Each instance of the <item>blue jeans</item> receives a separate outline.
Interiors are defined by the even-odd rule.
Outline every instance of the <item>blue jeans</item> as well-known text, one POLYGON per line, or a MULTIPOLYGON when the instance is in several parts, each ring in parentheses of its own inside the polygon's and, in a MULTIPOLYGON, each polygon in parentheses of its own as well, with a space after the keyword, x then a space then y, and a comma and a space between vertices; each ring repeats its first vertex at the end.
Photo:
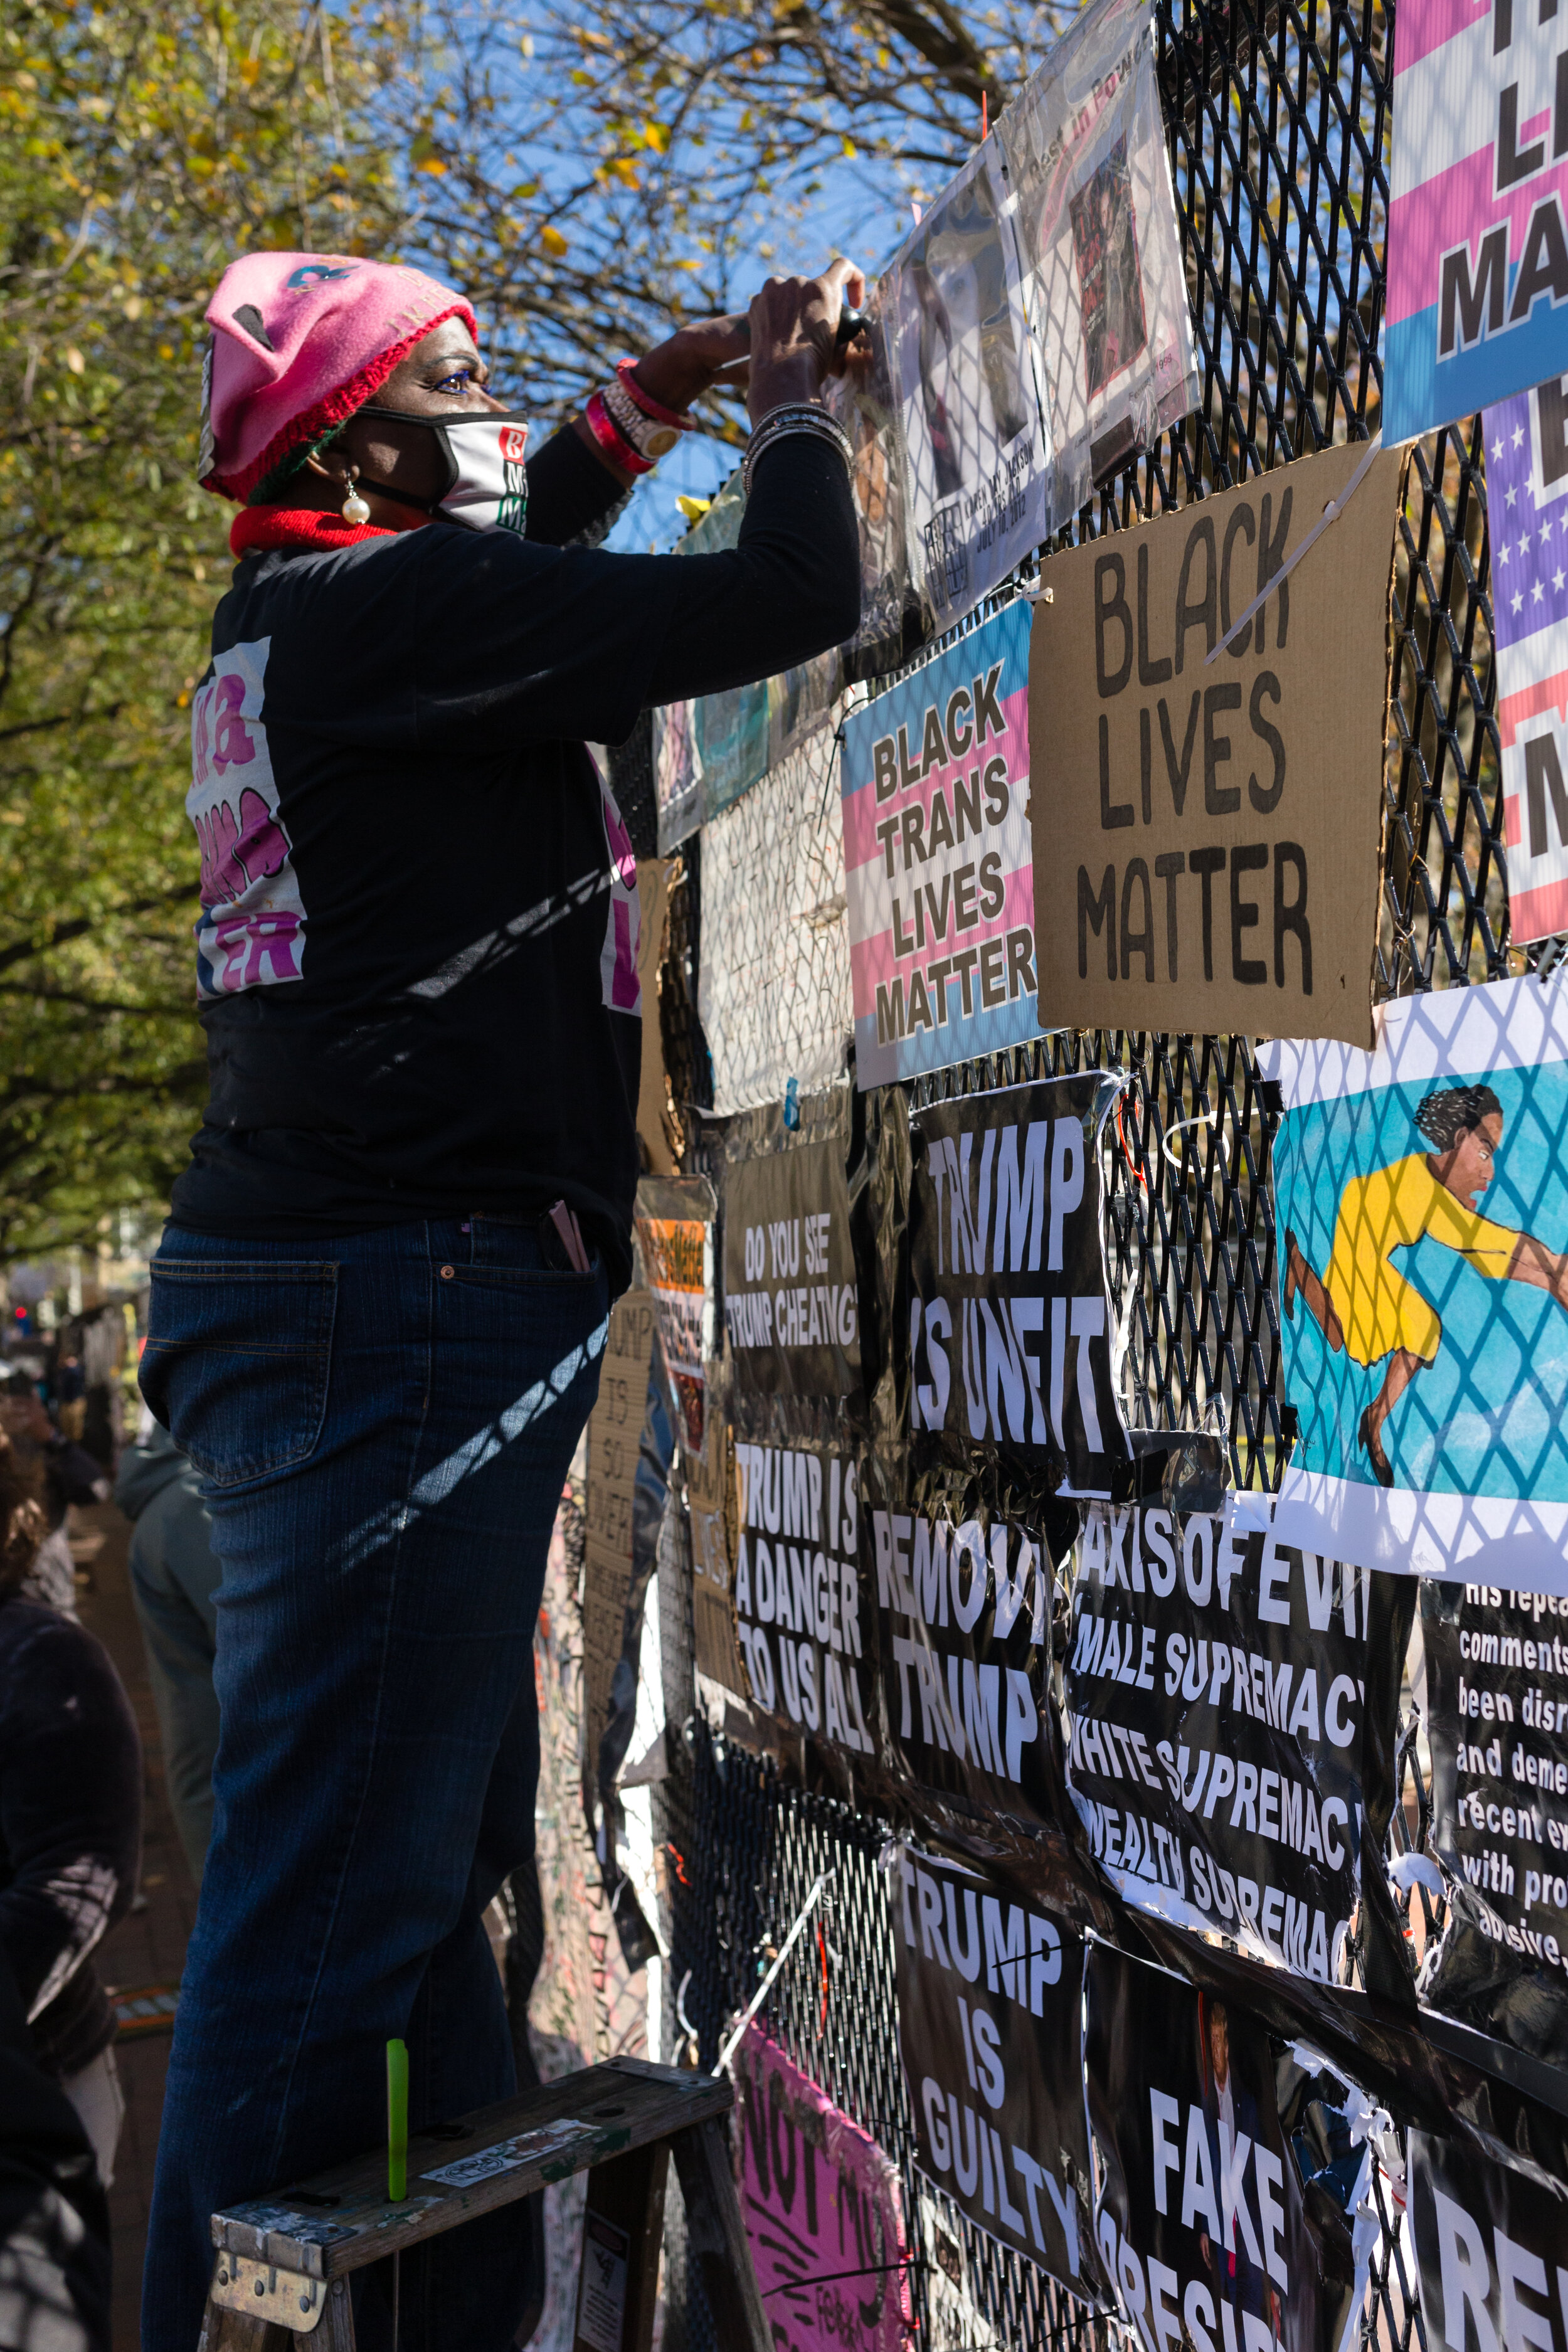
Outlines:
MULTIPOLYGON (((384 2042, 407 2040, 413 2127, 507 2096, 516 2084, 503 2000, 482 1917, 505 1876, 531 1855, 539 1748, 531 1645, 553 1514, 596 1391, 609 1310, 606 1275, 551 1271, 532 1223, 472 1216, 310 1243, 243 1243, 168 1226, 154 1264, 142 1392, 203 1475, 221 1568, 216 1680, 221 1712, 213 1833, 175 2023, 150 2229, 143 2309, 144 2352, 195 2352, 212 2264, 209 2215, 385 2143, 384 2042)), ((527 2229, 514 2206, 403 2259, 402 2352, 506 2352, 527 2290, 527 2229)), ((379 2271, 358 2298, 363 2352, 391 2341, 379 2271)))

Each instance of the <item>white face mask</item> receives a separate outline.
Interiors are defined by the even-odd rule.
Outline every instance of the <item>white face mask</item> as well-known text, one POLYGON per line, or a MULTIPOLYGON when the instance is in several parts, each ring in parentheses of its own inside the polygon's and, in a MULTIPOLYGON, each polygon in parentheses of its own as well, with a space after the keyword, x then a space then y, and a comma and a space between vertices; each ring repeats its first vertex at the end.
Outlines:
POLYGON ((526 525, 527 487, 524 454, 528 429, 527 419, 517 412, 425 418, 368 405, 360 414, 422 425, 434 435, 446 460, 448 478, 444 490, 433 500, 416 499, 404 490, 361 478, 362 484, 477 530, 506 530, 523 537, 526 525))

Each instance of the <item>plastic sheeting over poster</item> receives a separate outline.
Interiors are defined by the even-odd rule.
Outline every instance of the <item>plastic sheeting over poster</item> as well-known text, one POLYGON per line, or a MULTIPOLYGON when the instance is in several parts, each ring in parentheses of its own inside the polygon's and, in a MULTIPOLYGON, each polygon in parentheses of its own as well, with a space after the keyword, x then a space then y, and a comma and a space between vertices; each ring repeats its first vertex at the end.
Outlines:
POLYGON ((897 1844, 887 1853, 890 1917, 897 1968, 900 2047, 914 2116, 918 2166, 980 2229, 1045 2270, 1072 2294, 1101 2308, 1110 2300, 1091 2231, 1092 2194, 1080 2057, 1084 1944, 1069 1927, 1023 1900, 1001 1878, 897 1844))
POLYGON ((1300 1443, 1283 1475, 1274 1520, 1281 1540, 1399 1572, 1480 1577, 1503 1588, 1568 1592, 1568 999, 1560 982, 1531 977, 1405 999, 1380 1009, 1375 1052, 1275 1041, 1259 1048, 1260 1069, 1281 1085, 1285 1115, 1275 1146, 1276 1228, 1280 1236, 1284 1391, 1300 1415, 1300 1443))
POLYGON ((1368 1573, 1281 1549, 1270 1535, 1238 1535, 1230 1517, 1093 1504, 1086 1516, 1066 1677, 1068 1784, 1097 1862, 1129 1903, 1192 1929, 1230 1937, 1247 1951, 1325 1982, 1336 1981, 1359 1884, 1368 1573))
POLYGON ((1568 520, 1568 377, 1554 377, 1485 411, 1486 489, 1492 529, 1492 615, 1497 678, 1496 699, 1508 855, 1510 939, 1519 945, 1568 929, 1568 584, 1563 558, 1568 520))
POLYGON ((1155 68, 1153 19, 1145 0, 1104 0, 1081 14, 998 121, 997 131, 1016 208, 1013 218, 1038 377, 1053 452, 1049 527, 1059 530, 1090 498, 1095 482, 1199 404, 1201 385, 1155 68))

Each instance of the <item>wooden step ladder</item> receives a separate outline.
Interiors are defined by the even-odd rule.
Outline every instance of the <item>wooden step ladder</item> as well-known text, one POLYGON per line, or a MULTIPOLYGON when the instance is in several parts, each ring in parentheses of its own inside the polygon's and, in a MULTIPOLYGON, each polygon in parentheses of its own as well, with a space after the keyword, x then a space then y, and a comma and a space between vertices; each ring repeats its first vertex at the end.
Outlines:
POLYGON ((354 2273, 582 2171, 589 2171, 574 2352, 648 2352, 653 2325, 668 2158, 673 2155, 684 2200, 689 2252, 702 2279, 721 2341, 732 2352, 773 2352, 771 2329, 759 2294, 731 2172, 724 2121, 734 2103, 730 2080, 621 2057, 408 2137, 407 2198, 389 2202, 385 2148, 211 2219, 216 2258, 197 2352, 305 2352, 301 2339, 313 2338, 312 2352, 352 2352, 355 2343, 350 2283, 354 2273))

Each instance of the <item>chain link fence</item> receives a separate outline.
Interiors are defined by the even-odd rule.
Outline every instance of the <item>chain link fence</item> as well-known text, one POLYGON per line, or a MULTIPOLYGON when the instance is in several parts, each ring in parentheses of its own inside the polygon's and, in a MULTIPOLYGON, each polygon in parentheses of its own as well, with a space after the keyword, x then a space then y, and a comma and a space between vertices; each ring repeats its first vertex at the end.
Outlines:
MULTIPOLYGON (((1157 0, 1160 79, 1205 383, 1199 410, 1129 463, 1042 557, 1378 428, 1394 5, 1331 0, 1157 0)), ((918 1102, 1091 1066, 1120 1068, 1131 1083, 1107 1136, 1111 1293, 1124 1322, 1128 1420, 1142 1428, 1207 1427, 1226 1439, 1237 1486, 1277 1487, 1293 1435, 1281 1397, 1270 1160, 1276 1128, 1249 1038, 1069 1032, 920 1082, 918 1102)), ((710 1738, 696 1716, 689 1618, 670 1607, 664 1626, 668 1719, 686 1727, 658 1817, 674 1857, 665 2042, 712 2066, 724 2022, 746 2003, 821 1869, 834 1872, 817 1937, 804 1938, 768 1998, 768 2029, 904 2168, 915 2310, 926 2328, 925 2246, 912 2164, 913 2126, 899 2062, 880 1825, 780 1781, 764 1764, 710 1738)), ((1385 844, 1373 988, 1378 999, 1504 976, 1546 953, 1510 951, 1480 418, 1415 444, 1405 474, 1389 619, 1392 699, 1382 790, 1385 844)), ((835 1022, 846 1045, 847 950, 834 954, 832 836, 837 782, 829 729, 802 767, 824 785, 822 835, 808 891, 769 871, 770 806, 757 793, 682 852, 658 1011, 673 1099, 689 1113, 760 1098, 747 1092, 835 1022), (726 1033, 706 1036, 702 928, 720 924, 727 961, 790 963, 794 1029, 764 1052, 779 999, 726 1007, 726 1033), (779 947, 781 918, 796 924, 814 924, 805 956, 779 947)), ((1108 2328, 1058 2294, 1042 2274, 949 2214, 990 2339, 1009 2346, 1105 2345, 1108 2328)), ((1388 2176, 1373 2169, 1381 2228, 1362 2336, 1396 2352, 1426 2347, 1403 2208, 1388 2176)), ((1419 1849, 1430 1826, 1429 1758, 1408 1696, 1400 1732, 1392 1852, 1419 1849)), ((617 757, 616 778, 639 851, 654 847, 647 730, 617 757)), ((699 2288, 684 2277, 678 2220, 669 2239, 669 2326, 704 2352, 713 2338, 699 2288)), ((1418 1885, 1398 1901, 1418 1950, 1443 1927, 1442 1906, 1418 1885)), ((688 1167, 707 1167, 700 1118, 689 1117, 688 1167)))

